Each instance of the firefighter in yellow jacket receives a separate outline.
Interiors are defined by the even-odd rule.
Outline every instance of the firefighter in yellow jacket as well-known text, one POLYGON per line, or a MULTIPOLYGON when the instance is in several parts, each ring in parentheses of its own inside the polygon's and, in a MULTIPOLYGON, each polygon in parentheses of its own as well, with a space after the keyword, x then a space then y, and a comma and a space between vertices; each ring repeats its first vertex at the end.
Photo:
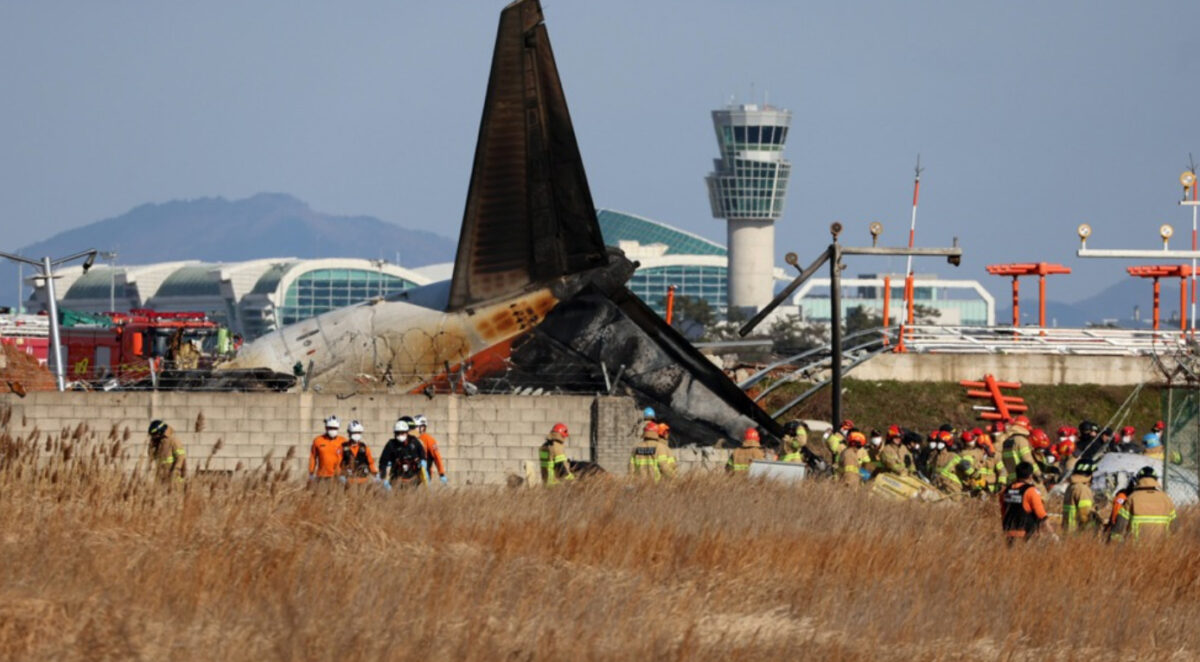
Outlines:
POLYGON ((843 483, 849 486, 857 486, 866 481, 867 465, 871 462, 866 448, 867 442, 866 436, 860 431, 854 428, 846 436, 847 446, 842 452, 838 461, 838 472, 843 483))
POLYGON ((1080 461, 1075 464, 1064 496, 1063 509, 1063 529, 1067 534, 1084 531, 1095 532, 1100 519, 1094 511, 1094 493, 1090 486, 1091 478, 1095 468, 1090 462, 1080 461))
POLYGON ((669 447, 660 437, 658 432, 660 424, 648 419, 644 424, 641 442, 634 446, 631 453, 629 465, 629 471, 631 475, 658 482, 663 478, 672 479, 676 474, 676 460, 671 452, 669 447))
POLYGON ((1160 488, 1155 470, 1150 465, 1139 471, 1135 485, 1118 514, 1116 522, 1112 529, 1110 539, 1119 541, 1128 538, 1142 541, 1166 539, 1175 528, 1176 512, 1172 499, 1160 488))
POLYGON ((900 476, 908 476, 912 463, 911 455, 903 443, 903 430, 897 425, 891 425, 886 432, 886 442, 879 454, 880 468, 882 472, 889 473, 900 476))
POLYGON ((1031 431, 1029 419, 1022 415, 1017 417, 1007 427, 1006 433, 1001 444, 1001 457, 1004 467, 1004 473, 1010 478, 1015 477, 1016 466, 1021 462, 1029 462, 1034 468, 1033 482, 1041 482, 1041 472, 1038 464, 1034 457, 1030 439, 1031 431))
POLYGON ((787 423, 784 428, 785 434, 782 441, 782 454, 779 458, 780 462, 800 463, 804 462, 803 449, 808 443, 808 428, 800 421, 794 420, 787 423))
POLYGON ((742 446, 732 452, 726 465, 726 473, 734 475, 745 475, 748 471, 753 460, 766 460, 766 454, 761 446, 759 434, 757 428, 747 428, 744 435, 742 446))
POLYGON ((549 487, 556 486, 575 479, 570 467, 570 463, 565 453, 565 443, 569 435, 567 426, 562 423, 556 423, 552 428, 545 441, 539 448, 538 452, 540 469, 543 485, 549 487))
POLYGON ((163 481, 169 481, 173 477, 177 480, 183 481, 186 470, 186 465, 184 448, 171 427, 161 420, 155 420, 150 423, 148 431, 150 438, 148 452, 149 457, 155 469, 156 476, 163 481))

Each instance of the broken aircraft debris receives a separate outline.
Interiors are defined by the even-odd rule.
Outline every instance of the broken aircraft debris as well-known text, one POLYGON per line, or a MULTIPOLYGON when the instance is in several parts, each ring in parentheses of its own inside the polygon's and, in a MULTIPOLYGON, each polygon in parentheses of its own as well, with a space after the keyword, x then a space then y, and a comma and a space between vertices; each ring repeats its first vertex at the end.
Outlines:
POLYGON ((705 445, 740 438, 746 427, 754 426, 779 437, 780 427, 720 371, 624 286, 636 267, 618 249, 605 247, 538 0, 517 0, 502 11, 452 279, 336 311, 283 328, 246 345, 223 369, 267 368, 288 373, 296 363, 307 367, 310 386, 341 393, 383 388, 420 392, 455 385, 474 388, 533 387, 579 392, 600 392, 614 378, 642 404, 653 406, 681 439, 705 445))

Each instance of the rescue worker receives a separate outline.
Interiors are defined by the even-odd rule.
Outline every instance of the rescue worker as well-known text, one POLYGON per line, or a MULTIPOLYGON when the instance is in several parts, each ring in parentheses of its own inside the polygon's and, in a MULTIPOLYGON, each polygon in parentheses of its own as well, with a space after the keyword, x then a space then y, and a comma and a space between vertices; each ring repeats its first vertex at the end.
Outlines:
POLYGON ((417 415, 410 426, 415 423, 415 430, 418 438, 426 450, 431 462, 427 467, 428 479, 433 480, 432 471, 435 466, 439 474, 439 480, 444 485, 448 484, 445 465, 436 440, 433 436, 427 433, 428 423, 425 415, 417 415))
POLYGON ((1028 418, 1024 416, 1019 416, 1006 426, 1006 433, 1001 444, 1001 457, 1006 474, 1012 481, 1016 479, 1015 469, 1020 462, 1027 462, 1034 467, 1033 482, 1041 482, 1041 473, 1036 465, 1030 438, 1031 432, 1028 418))
POLYGON ((395 422, 393 429, 394 435, 386 444, 379 458, 379 474, 388 490, 394 487, 419 487, 427 484, 426 468, 428 463, 428 455, 425 447, 416 435, 412 434, 408 422, 402 419, 395 422))
POLYGON ((656 426, 659 439, 669 445, 670 426, 665 422, 661 422, 656 426))
POLYGON ((851 429, 847 437, 847 447, 843 450, 838 463, 839 472, 842 482, 849 486, 859 486, 870 476, 865 467, 870 461, 866 450, 867 440, 865 435, 856 429, 851 429))
POLYGON ((751 463, 755 460, 766 460, 766 454, 761 445, 759 431, 755 428, 746 428, 741 445, 731 453, 726 464, 726 473, 732 475, 746 474, 749 470, 751 463))
POLYGON ((1159 460, 1163 460, 1165 456, 1159 433, 1155 432, 1151 432, 1144 436, 1143 441, 1145 449, 1143 455, 1148 458, 1159 460))
POLYGON ((912 469, 912 459, 907 448, 903 444, 903 432, 899 426, 893 425, 887 429, 886 444, 879 453, 880 471, 906 477, 912 469))
POLYGON ((1137 452, 1135 439, 1136 430, 1133 426, 1124 426, 1121 431, 1121 435, 1114 450, 1118 452, 1123 452, 1130 453, 1137 452))
POLYGON ((1035 470, 1040 471, 1043 484, 1052 485, 1060 478, 1061 473, 1051 452, 1052 443, 1048 435, 1041 428, 1035 428, 1030 435, 1030 444, 1034 461, 1035 470))
POLYGON ((1127 537, 1135 541, 1162 540, 1169 536, 1173 531, 1176 519, 1176 511, 1172 499, 1160 488, 1154 468, 1147 465, 1138 472, 1134 488, 1118 513, 1118 519, 1112 530, 1111 540, 1121 541, 1127 537))
POLYGON ((676 474, 676 460, 671 452, 669 446, 658 435, 659 426, 664 424, 656 424, 651 420, 646 420, 643 429, 642 440, 632 448, 629 464, 629 474, 635 476, 646 479, 656 483, 665 477, 669 480, 674 478, 676 474))
POLYGON ((938 430, 937 435, 937 454, 933 457, 934 485, 943 492, 952 495, 962 493, 964 488, 961 477, 960 464, 969 463, 956 452, 954 436, 948 431, 938 430))
POLYGON ((574 481, 575 477, 571 471, 570 463, 565 453, 565 444, 569 435, 567 426, 562 423, 556 423, 552 428, 538 451, 539 463, 543 485, 550 487, 557 486, 570 481, 574 481))
POLYGON ((903 430, 902 439, 912 461, 911 470, 923 478, 929 475, 928 468, 929 448, 925 441, 919 433, 913 431, 903 430))
POLYGON ((358 420, 352 420, 347 429, 349 439, 342 447, 341 469, 349 484, 364 484, 377 474, 377 470, 374 459, 367 445, 363 440, 364 427, 358 420))
POLYGON ((1137 477, 1136 475, 1129 479, 1126 485, 1115 493, 1112 500, 1111 508, 1106 528, 1111 542, 1112 538, 1112 532, 1117 522, 1122 508, 1136 485, 1137 477))
POLYGON ((958 470, 958 475, 965 489, 973 495, 982 494, 986 485, 986 474, 982 471, 986 456, 985 451, 978 447, 978 436, 974 430, 965 430, 960 437, 960 455, 961 461, 958 470))
POLYGON ((836 461, 840 460, 841 454, 846 447, 846 436, 854 427, 853 421, 845 419, 836 431, 832 431, 826 438, 826 444, 832 458, 836 461))
POLYGON ((782 455, 778 458, 780 462, 800 463, 805 461, 803 450, 807 444, 808 436, 808 429, 800 420, 788 421, 784 428, 785 433, 782 442, 782 455))
POLYGON ((1034 481, 1034 466, 1031 462, 1021 461, 1015 468, 1015 480, 1001 493, 1000 502, 1002 525, 1007 542, 1011 547, 1018 539, 1027 542, 1039 532, 1044 525, 1053 536, 1042 499, 1034 481))
POLYGON ((171 427, 161 420, 153 420, 150 424, 148 430, 149 437, 148 454, 157 478, 161 481, 168 482, 174 477, 176 481, 182 481, 186 473, 186 464, 184 448, 171 427))
POLYGON ((1063 505, 1063 529, 1067 534, 1088 531, 1094 531, 1099 518, 1093 509, 1094 505, 1094 494, 1090 484, 1094 468, 1090 462, 1080 461, 1074 466, 1064 498, 1063 505))
POLYGON ((991 440, 987 434, 980 436, 979 445, 984 453, 984 458, 979 467, 979 473, 983 480, 983 490, 990 494, 995 494, 999 488, 1007 483, 1007 476, 1004 472, 1004 466, 999 457, 991 440))
POLYGON ((868 441, 867 451, 868 457, 868 461, 864 468, 869 472, 869 476, 873 477, 882 471, 883 465, 881 456, 883 449, 883 444, 884 440, 882 434, 877 429, 872 429, 868 441))
POLYGON ((313 439, 310 451, 309 472, 310 479, 329 481, 341 475, 342 447, 347 440, 339 434, 340 428, 340 422, 337 417, 331 415, 324 420, 325 433, 313 439))
POLYGON ((1058 440, 1049 451, 1054 458, 1053 462, 1063 467, 1065 474, 1066 468, 1066 464, 1075 452, 1077 435, 1075 429, 1067 426, 1063 426, 1058 429, 1058 440))

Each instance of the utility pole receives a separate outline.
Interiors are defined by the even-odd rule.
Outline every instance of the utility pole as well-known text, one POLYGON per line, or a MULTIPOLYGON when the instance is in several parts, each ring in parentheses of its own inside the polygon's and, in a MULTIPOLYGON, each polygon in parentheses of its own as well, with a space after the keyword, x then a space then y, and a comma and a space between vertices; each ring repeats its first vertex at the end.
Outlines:
MULTIPOLYGON (((1189 169, 1180 174, 1180 182, 1183 187, 1183 194, 1180 206, 1192 206, 1192 251, 1197 251, 1197 212, 1200 206, 1197 195, 1196 174, 1196 167, 1191 155, 1189 153, 1189 169), (1191 200, 1188 199, 1189 191, 1191 195, 1191 200)), ((1196 279, 1197 261, 1194 256, 1191 261, 1191 324, 1190 331, 1194 336, 1195 328, 1196 304, 1196 279)))
MULTIPOLYGON (((872 238, 872 247, 842 246, 838 240, 844 226, 838 221, 829 226, 833 242, 764 308, 738 330, 741 336, 746 336, 822 266, 826 261, 830 261, 831 345, 831 393, 832 421, 835 425, 842 420, 842 313, 841 309, 840 274, 844 267, 841 261, 843 255, 943 257, 953 266, 961 265, 962 249, 958 247, 956 237, 951 248, 877 247, 877 241, 884 227, 879 222, 871 223, 869 228, 872 238)), ((797 263, 797 256, 790 252, 785 260, 794 267, 797 263)))
POLYGON ((65 391, 65 368, 61 352, 60 329, 54 281, 56 277, 53 270, 59 265, 82 258, 86 258, 83 265, 84 274, 91 268, 97 256, 95 248, 55 260, 47 256, 39 261, 1 251, 0 256, 16 262, 34 266, 41 274, 35 277, 45 279, 47 293, 51 340, 50 355, 51 366, 55 376, 57 391, 65 391))

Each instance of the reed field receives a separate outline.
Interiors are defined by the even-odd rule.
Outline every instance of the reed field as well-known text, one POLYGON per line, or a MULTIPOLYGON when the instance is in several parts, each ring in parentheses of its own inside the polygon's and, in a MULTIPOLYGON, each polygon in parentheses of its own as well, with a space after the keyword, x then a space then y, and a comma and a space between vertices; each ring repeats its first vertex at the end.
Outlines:
MULTIPOLYGON (((144 472, 123 470, 121 456, 143 451, 140 437, 84 428, 14 438, 6 422, 0 441, 0 658, 8 660, 771 660, 1091 660, 1200 658, 1200 515, 1181 511, 1180 534, 1161 546, 1106 546, 1092 539, 1048 540, 1005 550, 993 501, 946 504, 896 503, 826 482, 792 487, 695 473, 658 488, 605 477, 559 489, 471 488, 385 493, 375 489, 312 489, 269 462, 228 477, 194 476, 182 484, 161 484, 144 472)), ((191 449, 191 463, 202 467, 205 449, 191 449)))

